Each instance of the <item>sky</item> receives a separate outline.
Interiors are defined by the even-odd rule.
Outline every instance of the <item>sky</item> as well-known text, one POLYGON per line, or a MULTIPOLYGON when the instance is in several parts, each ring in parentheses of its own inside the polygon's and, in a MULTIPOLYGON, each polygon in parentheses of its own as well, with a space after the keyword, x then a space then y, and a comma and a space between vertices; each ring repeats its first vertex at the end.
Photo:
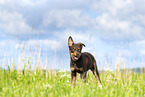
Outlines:
POLYGON ((46 63, 47 67, 59 69, 69 69, 70 58, 67 44, 69 36, 73 36, 74 42, 82 42, 87 46, 83 48, 83 52, 89 52, 93 54, 96 58, 99 70, 104 70, 107 66, 111 69, 115 69, 116 64, 123 64, 125 68, 145 67, 144 63, 145 55, 145 19, 144 21, 145 13, 145 0, 72 0, 20 0, 0 0, 0 59, 1 67, 4 68, 8 65, 11 65, 12 62, 16 64, 17 68, 19 63, 23 68, 23 58, 26 61, 30 60, 32 65, 34 66, 36 65, 34 61, 40 59, 40 63, 43 68, 46 63))

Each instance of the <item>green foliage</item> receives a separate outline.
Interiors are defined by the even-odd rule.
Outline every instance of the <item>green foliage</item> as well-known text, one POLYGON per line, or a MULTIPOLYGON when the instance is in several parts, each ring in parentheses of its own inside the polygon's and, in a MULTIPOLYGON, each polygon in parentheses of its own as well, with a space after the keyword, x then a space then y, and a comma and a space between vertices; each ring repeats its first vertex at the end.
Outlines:
POLYGON ((72 86, 70 80, 71 80, 70 76, 70 72, 66 71, 58 71, 42 70, 40 69, 32 71, 30 70, 25 70, 25 69, 21 71, 17 70, 13 70, 9 68, 8 70, 0 69, 0 97, 50 97, 74 97, 72 96, 79 97, 145 97, 145 74, 143 73, 137 74, 129 72, 123 73, 119 71, 115 71, 113 72, 109 71, 101 72, 100 75, 102 82, 102 88, 98 87, 97 82, 94 76, 90 72, 88 73, 87 82, 85 83, 84 84, 78 75, 75 87, 72 86))

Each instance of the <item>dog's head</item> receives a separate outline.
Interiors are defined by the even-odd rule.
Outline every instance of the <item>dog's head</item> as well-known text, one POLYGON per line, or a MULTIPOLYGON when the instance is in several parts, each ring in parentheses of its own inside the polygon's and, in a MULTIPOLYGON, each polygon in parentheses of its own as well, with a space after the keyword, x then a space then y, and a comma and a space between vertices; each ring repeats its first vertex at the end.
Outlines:
POLYGON ((71 58, 73 61, 77 61, 80 57, 81 56, 81 52, 83 45, 84 47, 86 46, 82 43, 74 44, 74 42, 71 36, 68 38, 68 44, 71 58))

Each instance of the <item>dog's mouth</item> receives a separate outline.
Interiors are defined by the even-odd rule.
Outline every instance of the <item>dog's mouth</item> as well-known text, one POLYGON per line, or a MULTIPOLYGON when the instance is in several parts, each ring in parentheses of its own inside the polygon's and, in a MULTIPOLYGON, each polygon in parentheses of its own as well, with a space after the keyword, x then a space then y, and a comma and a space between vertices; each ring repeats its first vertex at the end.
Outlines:
POLYGON ((78 60, 80 56, 74 56, 71 58, 75 61, 77 61, 78 60))
POLYGON ((74 61, 80 60, 79 59, 81 55, 81 53, 75 52, 74 53, 70 53, 71 59, 74 61))
POLYGON ((72 57, 76 60, 78 60, 78 56, 76 56, 72 57))

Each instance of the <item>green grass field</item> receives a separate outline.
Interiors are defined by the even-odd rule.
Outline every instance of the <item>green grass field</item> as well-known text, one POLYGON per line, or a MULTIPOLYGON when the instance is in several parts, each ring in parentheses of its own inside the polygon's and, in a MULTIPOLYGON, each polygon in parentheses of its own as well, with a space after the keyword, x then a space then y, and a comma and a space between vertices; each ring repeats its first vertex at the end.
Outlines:
POLYGON ((102 88, 98 87, 97 84, 95 77, 93 76, 91 72, 88 72, 87 82, 83 83, 80 78, 78 74, 77 79, 77 81, 75 87, 72 86, 70 80, 70 72, 66 71, 58 71, 58 72, 47 70, 43 71, 42 69, 38 69, 33 71, 29 70, 22 70, 22 71, 11 69, 6 70, 2 69, 0 69, 0 97, 74 97, 72 96, 79 97, 145 97, 145 73, 136 74, 129 71, 128 70, 125 74, 119 71, 115 71, 113 72, 109 71, 101 72, 100 75, 102 82, 102 88))

